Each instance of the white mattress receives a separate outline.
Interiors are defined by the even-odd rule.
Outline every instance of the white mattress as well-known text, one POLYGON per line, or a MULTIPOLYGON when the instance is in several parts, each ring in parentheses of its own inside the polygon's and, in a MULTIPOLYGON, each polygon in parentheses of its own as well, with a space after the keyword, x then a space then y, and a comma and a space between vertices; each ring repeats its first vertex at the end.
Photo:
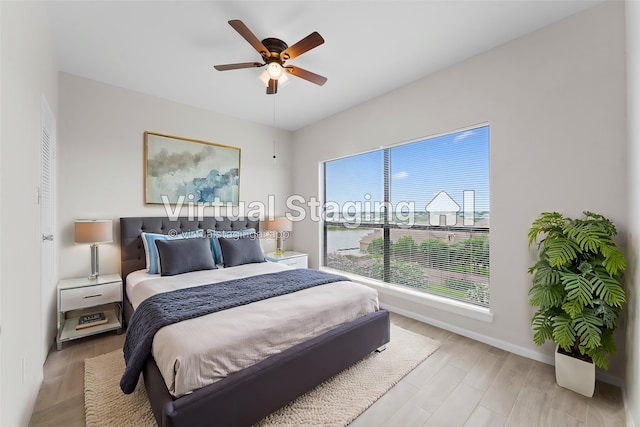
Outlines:
MULTIPOLYGON (((352 282, 342 281, 314 287, 283 296, 260 301, 167 326, 157 332, 154 339, 152 353, 163 376, 168 389, 173 396, 178 397, 224 378, 229 374, 246 368, 266 358, 364 315, 377 311, 379 307, 377 293, 374 289, 352 282)), ((158 275, 150 275, 143 270, 127 275, 127 294, 135 309, 145 299, 155 294, 181 288, 225 281, 249 276, 276 272, 291 268, 281 264, 267 262, 214 270, 193 272, 175 276, 162 277, 158 275)))

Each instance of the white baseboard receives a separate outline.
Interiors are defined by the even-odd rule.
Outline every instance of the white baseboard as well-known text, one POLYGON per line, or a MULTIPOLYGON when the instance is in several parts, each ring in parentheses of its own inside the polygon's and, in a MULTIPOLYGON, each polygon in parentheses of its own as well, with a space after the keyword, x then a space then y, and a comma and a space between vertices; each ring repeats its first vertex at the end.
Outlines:
MULTIPOLYGON (((388 310, 402 315, 455 333, 492 346, 515 354, 524 357, 554 366, 554 359, 553 355, 546 355, 514 344, 459 327, 419 314, 392 305, 382 304, 388 310)), ((600 381, 618 386, 624 391, 623 380, 597 368, 596 377, 600 381)), ((625 401, 625 410, 628 407, 625 401)))
POLYGON ((427 316, 422 315, 394 306, 386 304, 381 304, 388 310, 402 315, 455 333, 512 353, 548 364, 553 365, 554 361, 553 356, 548 356, 512 344, 508 342, 490 337, 431 318, 427 316))

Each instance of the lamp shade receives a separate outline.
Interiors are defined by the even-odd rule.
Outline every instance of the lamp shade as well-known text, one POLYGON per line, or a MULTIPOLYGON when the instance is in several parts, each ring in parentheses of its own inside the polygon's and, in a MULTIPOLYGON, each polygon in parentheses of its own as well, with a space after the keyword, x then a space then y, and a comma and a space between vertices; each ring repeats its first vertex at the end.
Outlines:
POLYGON ((112 224, 112 220, 88 220, 83 219, 74 221, 75 229, 75 243, 104 243, 113 241, 112 224))
POLYGON ((288 218, 284 217, 277 217, 267 222, 267 229, 273 231, 292 231, 292 222, 288 218))

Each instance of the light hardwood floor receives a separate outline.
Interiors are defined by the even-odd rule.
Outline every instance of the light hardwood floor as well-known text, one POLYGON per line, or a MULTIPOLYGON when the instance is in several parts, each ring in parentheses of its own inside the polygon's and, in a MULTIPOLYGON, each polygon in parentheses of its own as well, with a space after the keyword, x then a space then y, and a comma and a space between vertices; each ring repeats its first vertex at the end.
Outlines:
MULTIPOLYGON (((552 366, 521 357, 441 329, 392 313, 392 322, 405 329, 436 339, 442 343, 441 347, 352 423, 350 427, 403 427, 407 426, 442 427, 544 426, 625 427, 625 418, 621 392, 618 387, 597 382, 594 398, 587 398, 556 385, 552 366)), ((61 351, 51 351, 44 366, 44 378, 29 426, 62 426, 67 427, 84 426, 84 404, 83 389, 84 359, 97 356, 123 347, 124 335, 109 333, 67 343, 61 351)))

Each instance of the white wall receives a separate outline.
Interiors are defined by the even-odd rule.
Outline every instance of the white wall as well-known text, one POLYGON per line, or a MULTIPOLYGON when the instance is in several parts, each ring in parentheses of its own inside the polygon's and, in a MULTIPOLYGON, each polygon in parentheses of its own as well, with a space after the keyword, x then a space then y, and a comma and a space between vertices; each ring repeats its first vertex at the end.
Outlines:
POLYGON ((41 126, 41 96, 45 95, 55 115, 57 115, 57 68, 48 28, 48 20, 42 2, 13 2, 1 1, 0 5, 1 13, 1 49, 2 65, 1 86, 2 140, 0 162, 1 204, 0 223, 0 323, 2 327, 0 363, 1 380, 0 393, 0 426, 27 426, 43 375, 42 367, 44 362, 41 355, 46 353, 41 337, 40 240, 39 228, 40 220, 36 197, 38 184, 41 126), (23 363, 26 363, 25 375, 23 379, 23 363))
POLYGON ((630 220, 628 237, 629 243, 629 273, 626 278, 629 300, 627 306, 627 320, 628 328, 626 332, 627 343, 625 381, 625 391, 628 425, 640 426, 640 298, 638 294, 640 287, 640 133, 640 2, 636 1, 626 1, 627 85, 627 123, 629 151, 629 164, 630 220))
MULTIPOLYGON (((132 91, 67 74, 61 73, 59 78, 60 98, 60 116, 58 129, 59 189, 59 270, 61 278, 82 276, 89 273, 90 253, 88 245, 74 244, 73 219, 86 218, 112 219, 114 223, 114 243, 100 245, 100 272, 119 272, 119 235, 118 218, 126 216, 158 216, 166 214, 162 205, 144 205, 144 132, 149 131, 212 142, 241 148, 240 200, 245 203, 256 202, 267 203, 268 195, 274 195, 276 199, 275 214, 284 212, 284 198, 292 192, 291 159, 291 133, 132 91), (277 149, 277 162, 272 161, 274 137, 277 149)), ((181 215, 188 214, 185 206, 181 215)), ((212 214, 210 207, 205 213, 212 214)))
MULTIPOLYGON (((531 282, 526 270, 534 261, 534 252, 527 249, 527 230, 541 211, 554 210, 576 217, 585 209, 611 217, 624 237, 628 226, 625 109, 624 11, 621 2, 608 2, 427 77, 405 87, 300 130, 294 134, 294 192, 305 197, 319 197, 319 163, 326 160, 486 122, 490 123, 491 257, 491 310, 495 319, 488 323, 383 295, 381 301, 457 330, 540 360, 551 361, 552 343, 538 349, 532 342, 527 294, 531 282)), ((294 225, 294 249, 309 252, 311 267, 319 266, 319 224, 307 221, 294 225)), ((618 379, 622 377, 622 357, 616 357, 609 372, 618 379)), ((624 355, 624 335, 619 333, 618 343, 624 355)))

